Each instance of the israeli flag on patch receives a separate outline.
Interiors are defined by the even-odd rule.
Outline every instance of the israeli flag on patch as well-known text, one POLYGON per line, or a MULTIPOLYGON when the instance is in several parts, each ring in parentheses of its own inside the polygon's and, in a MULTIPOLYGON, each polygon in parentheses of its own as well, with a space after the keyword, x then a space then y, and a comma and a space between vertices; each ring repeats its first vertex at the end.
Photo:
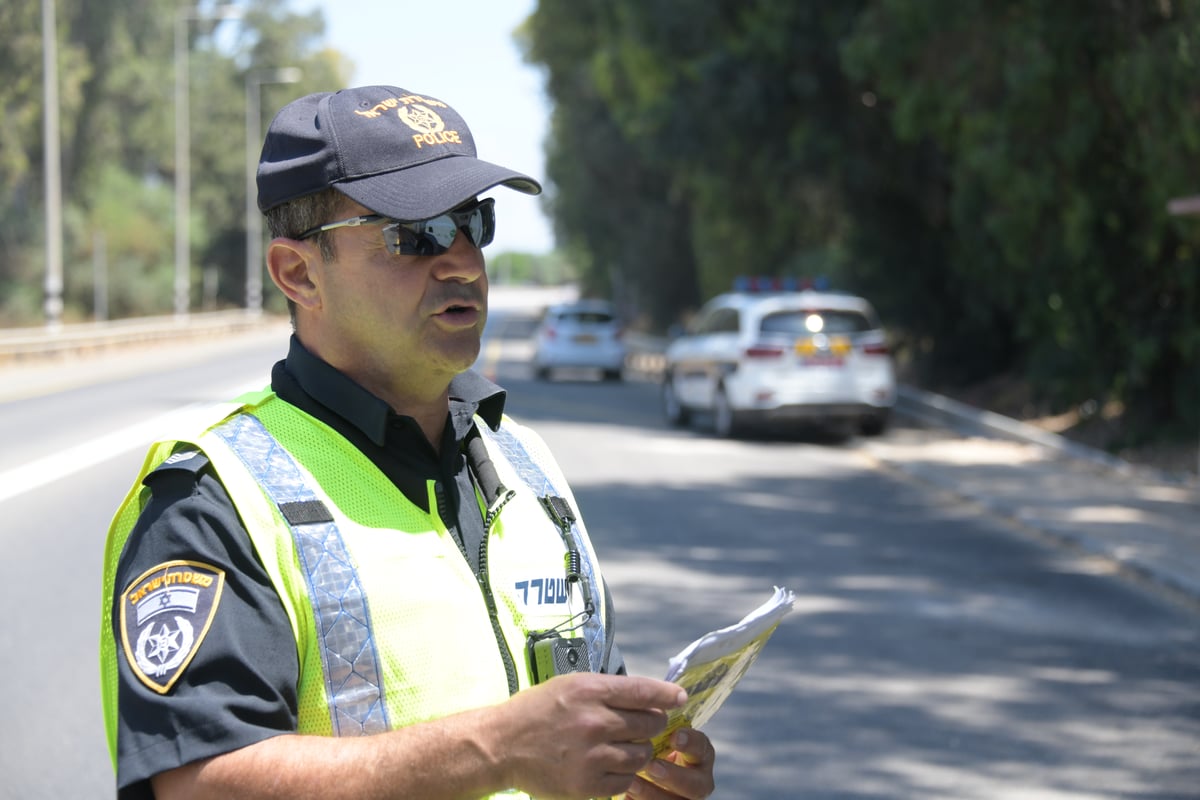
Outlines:
POLYGON ((136 607, 136 625, 140 627, 144 622, 160 613, 183 610, 193 614, 197 607, 200 593, 198 589, 190 587, 164 587, 146 596, 136 607))

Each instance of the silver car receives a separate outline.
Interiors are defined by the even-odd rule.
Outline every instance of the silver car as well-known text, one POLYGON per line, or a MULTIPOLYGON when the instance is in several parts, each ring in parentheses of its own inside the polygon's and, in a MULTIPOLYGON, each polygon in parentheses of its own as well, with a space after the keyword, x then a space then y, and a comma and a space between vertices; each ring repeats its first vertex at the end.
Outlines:
POLYGON ((581 300, 574 303, 552 306, 546 312, 537 330, 535 340, 534 373, 538 379, 548 379, 556 369, 598 369, 605 380, 621 380, 626 356, 622 325, 610 303, 600 300, 581 300))

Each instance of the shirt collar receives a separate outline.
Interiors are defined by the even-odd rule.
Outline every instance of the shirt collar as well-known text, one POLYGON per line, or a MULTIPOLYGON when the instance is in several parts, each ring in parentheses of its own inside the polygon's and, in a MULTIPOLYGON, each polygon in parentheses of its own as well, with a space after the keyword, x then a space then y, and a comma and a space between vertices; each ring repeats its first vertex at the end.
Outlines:
MULTIPOLYGON (((286 369, 309 396, 352 424, 378 446, 384 446, 389 421, 402 415, 396 414, 387 404, 329 364, 307 350, 293 333, 286 361, 286 369)), ((468 370, 452 378, 449 388, 451 418, 459 439, 476 413, 494 430, 500 426, 506 398, 505 390, 476 372, 468 370)))

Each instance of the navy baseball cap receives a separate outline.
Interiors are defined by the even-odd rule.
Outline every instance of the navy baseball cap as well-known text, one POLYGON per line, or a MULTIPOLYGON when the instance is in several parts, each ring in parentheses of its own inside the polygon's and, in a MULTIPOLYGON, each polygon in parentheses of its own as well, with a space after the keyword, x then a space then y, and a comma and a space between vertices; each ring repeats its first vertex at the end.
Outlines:
POLYGON ((267 131, 257 172, 258 206, 263 211, 302 196, 334 188, 377 214, 403 221, 423 220, 441 215, 493 187, 503 185, 532 196, 541 192, 539 183, 527 175, 478 159, 473 137, 464 119, 444 101, 391 86, 367 86, 308 95, 285 106, 275 117, 267 131))

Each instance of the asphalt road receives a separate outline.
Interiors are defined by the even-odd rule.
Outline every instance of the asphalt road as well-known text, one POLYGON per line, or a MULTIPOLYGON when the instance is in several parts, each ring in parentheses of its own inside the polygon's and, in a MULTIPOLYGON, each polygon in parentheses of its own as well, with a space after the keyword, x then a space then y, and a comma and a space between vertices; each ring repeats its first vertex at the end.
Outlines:
MULTIPOLYGON (((622 649, 633 672, 660 675, 669 656, 707 629, 732 623, 783 584, 797 593, 796 609, 708 729, 719 749, 717 797, 743 800, 909 798, 1060 800, 1200 798, 1200 659, 1197 618, 1076 555, 1049 548, 981 509, 881 468, 858 440, 840 443, 802 437, 725 442, 698 431, 670 431, 660 422, 655 386, 636 380, 607 385, 580 373, 552 383, 533 382, 526 362, 529 325, 497 313, 481 367, 510 389, 509 411, 544 434, 568 474, 617 601, 622 649)), ((0 674, 8 688, 0 753, 0 798, 88 798, 113 796, 98 696, 99 571, 105 527, 141 460, 142 442, 175 410, 263 382, 286 343, 279 330, 200 346, 154 349, 101 366, 73 364, 74 380, 45 393, 16 373, 0 372, 0 535, 5 557, 0 560, 0 674)))

